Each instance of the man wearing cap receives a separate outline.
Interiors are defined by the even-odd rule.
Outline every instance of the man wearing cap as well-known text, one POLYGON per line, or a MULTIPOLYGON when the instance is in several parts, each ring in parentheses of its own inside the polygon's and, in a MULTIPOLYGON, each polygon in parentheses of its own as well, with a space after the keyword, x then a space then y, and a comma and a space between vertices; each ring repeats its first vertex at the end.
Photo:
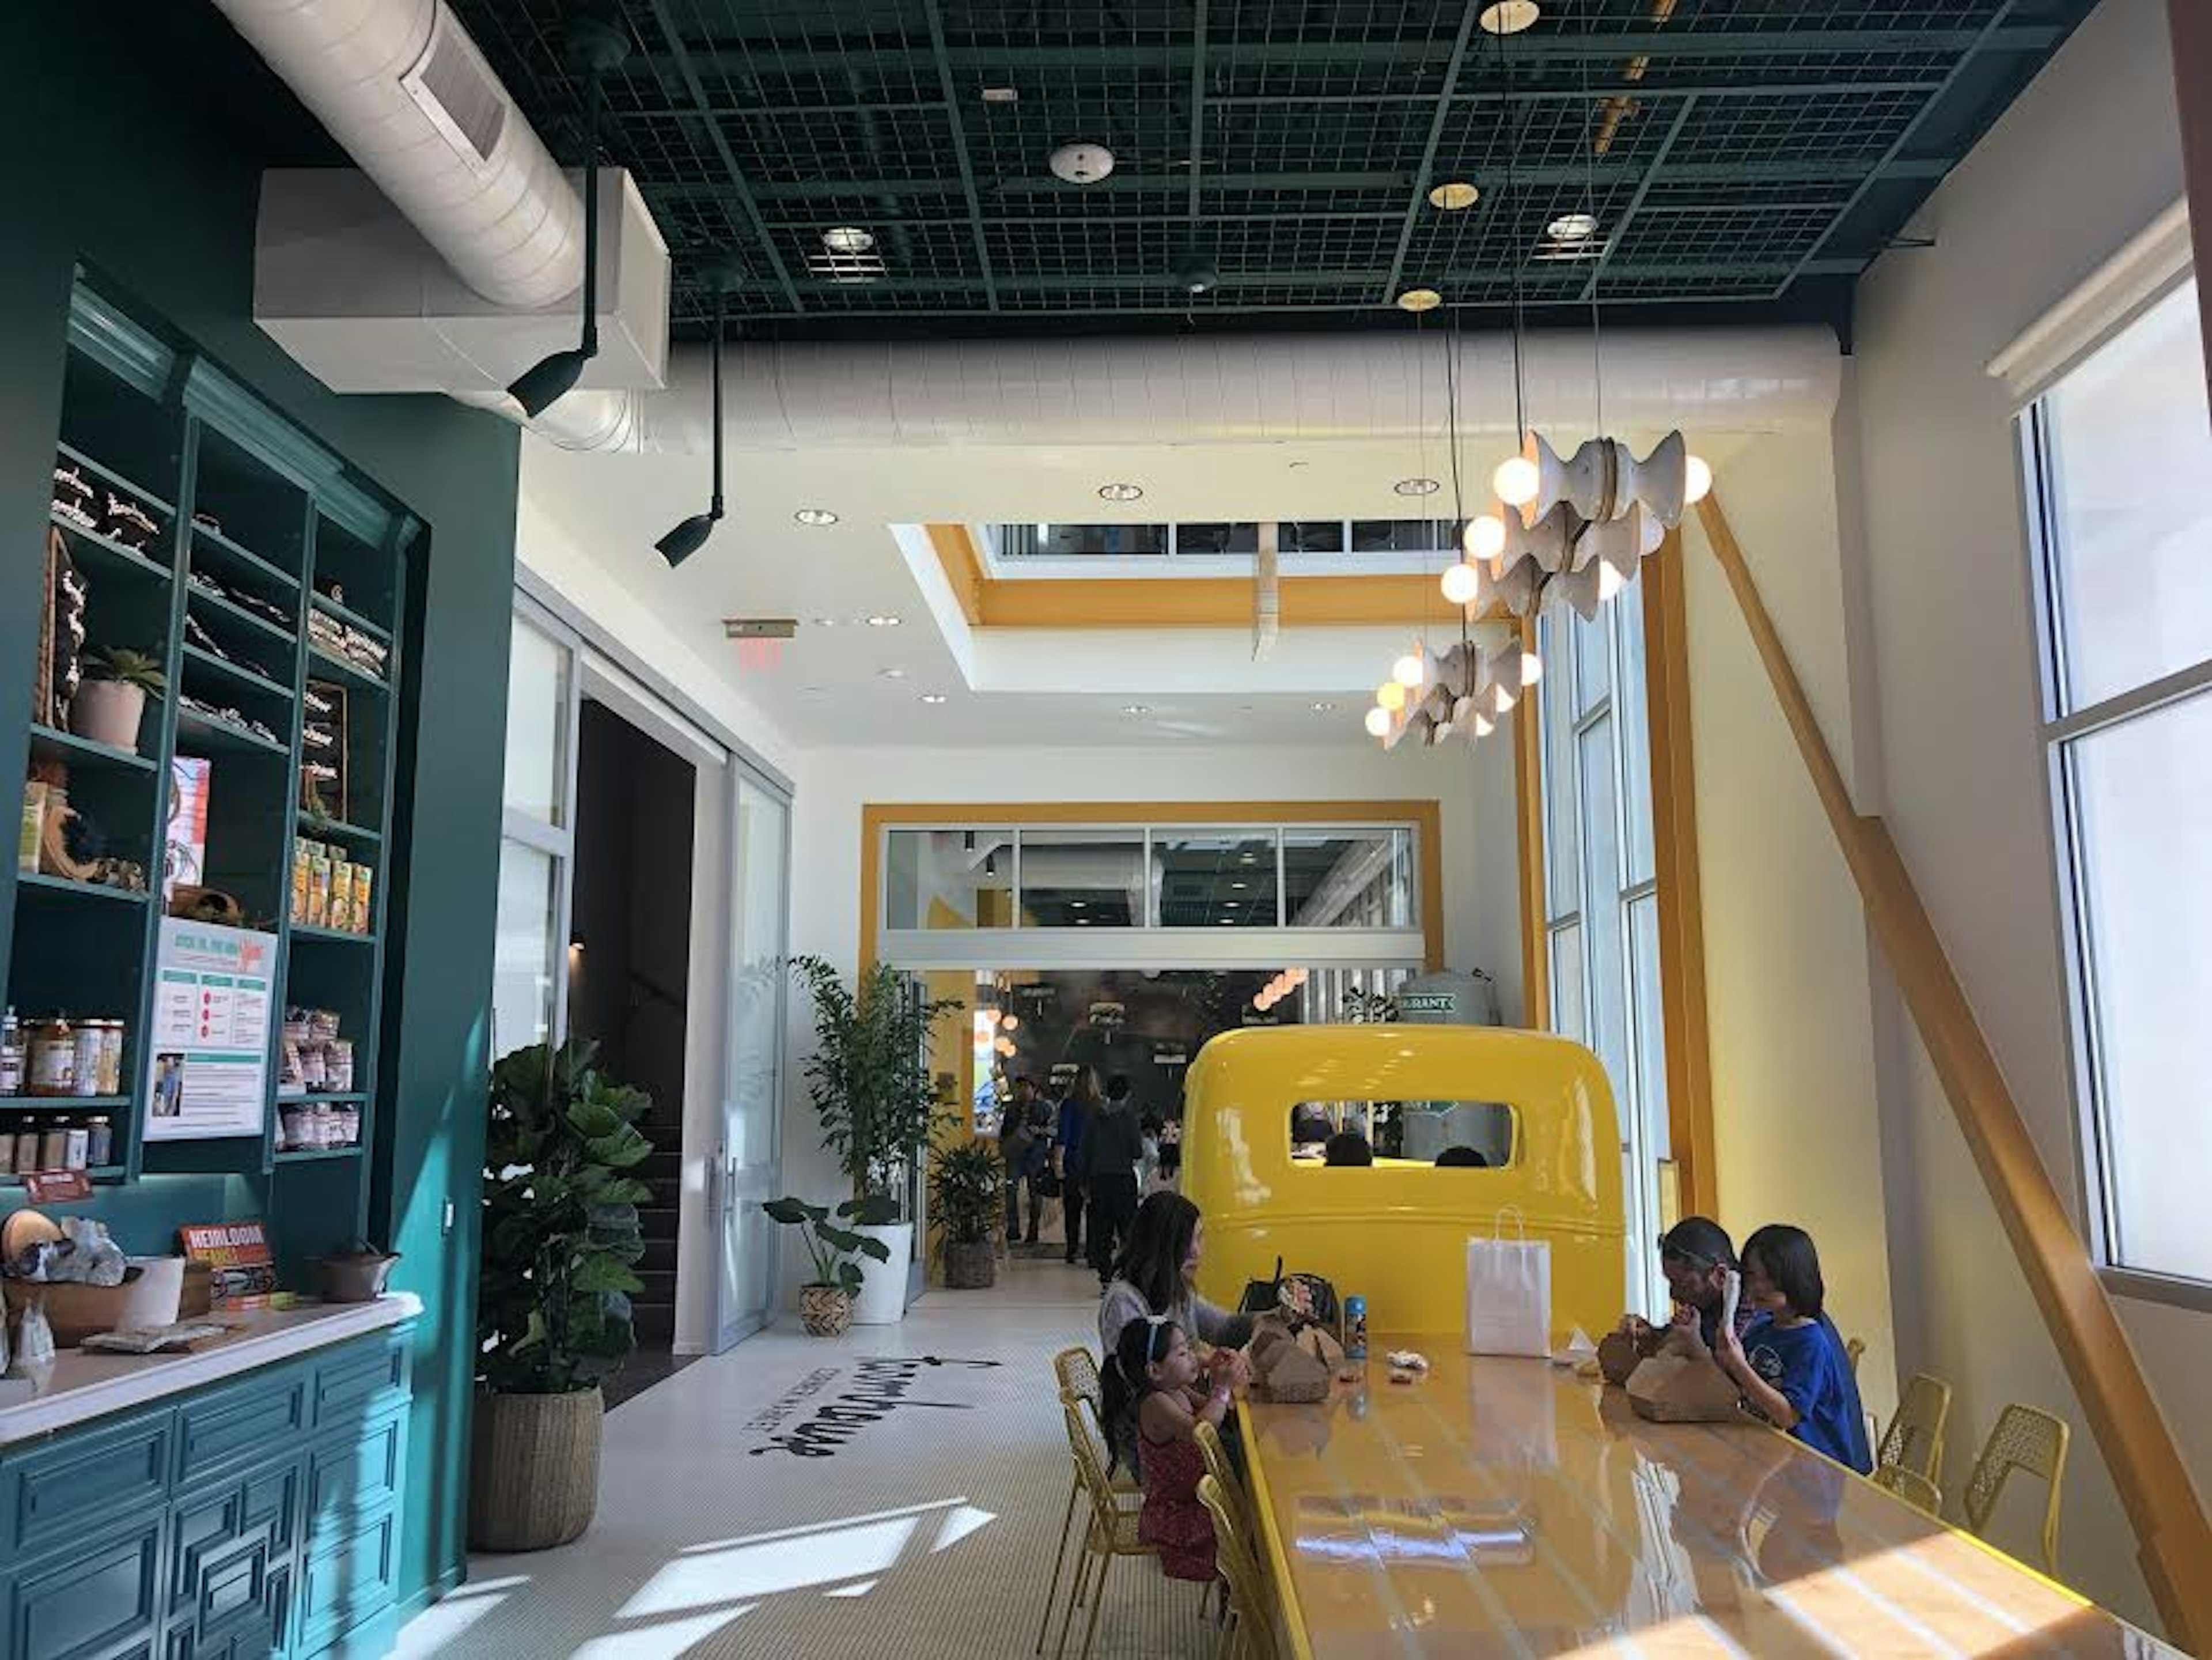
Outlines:
MULTIPOLYGON (((1659 1239, 1662 1270, 1678 1309, 1694 1311, 1700 1338, 1708 1350, 1713 1348, 1724 1305, 1727 1275, 1738 1266, 1730 1236, 1715 1221, 1699 1215, 1681 1219, 1659 1239)), ((1620 1329, 1637 1339, 1639 1349, 1662 1334, 1638 1316, 1626 1316, 1620 1329)), ((1736 1310, 1735 1323, 1740 1335, 1756 1311, 1745 1301, 1736 1310)))

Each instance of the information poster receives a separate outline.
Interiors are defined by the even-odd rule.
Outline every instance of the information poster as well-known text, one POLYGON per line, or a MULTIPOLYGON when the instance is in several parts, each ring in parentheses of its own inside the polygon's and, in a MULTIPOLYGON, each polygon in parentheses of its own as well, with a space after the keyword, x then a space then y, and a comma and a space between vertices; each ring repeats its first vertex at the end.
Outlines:
POLYGON ((260 1135, 265 1127, 267 1073, 272 1029, 272 981, 277 942, 273 935, 171 917, 161 921, 151 1027, 147 1141, 179 1140, 260 1135))

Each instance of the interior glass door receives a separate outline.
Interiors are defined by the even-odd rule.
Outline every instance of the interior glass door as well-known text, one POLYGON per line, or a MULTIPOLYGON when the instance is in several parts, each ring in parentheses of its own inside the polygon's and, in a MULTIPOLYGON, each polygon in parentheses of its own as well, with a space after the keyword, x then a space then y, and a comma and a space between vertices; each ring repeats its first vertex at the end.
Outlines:
POLYGON ((761 1202, 776 1196, 781 1176, 776 1114, 782 1075, 787 981, 783 961, 787 947, 789 809, 785 801, 739 773, 735 779, 732 824, 731 1012, 721 1140, 715 1167, 716 1246, 714 1348, 719 1353, 766 1323, 774 1298, 775 1231, 761 1211, 761 1202))

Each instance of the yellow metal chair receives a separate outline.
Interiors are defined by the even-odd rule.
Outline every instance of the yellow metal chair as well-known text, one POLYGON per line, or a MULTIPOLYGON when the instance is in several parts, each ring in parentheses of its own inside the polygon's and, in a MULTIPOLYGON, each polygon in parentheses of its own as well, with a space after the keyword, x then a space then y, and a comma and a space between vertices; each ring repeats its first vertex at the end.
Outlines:
POLYGON ((1935 1484, 1916 1470, 1899 1465, 1884 1463, 1877 1466, 1872 1479, 1877 1484, 1932 1517, 1941 1519, 1942 1492, 1935 1484))
POLYGON ((1895 1414, 1880 1438, 1876 1453, 1877 1464, 1900 1468, 1921 1477, 1932 1487, 1941 1483, 1944 1448, 1943 1436, 1953 1394, 1949 1384, 1927 1373, 1917 1373, 1906 1383, 1895 1414))
POLYGON ((1079 1484, 1088 1503, 1088 1512, 1075 1578, 1064 1617, 1055 1655, 1065 1657, 1074 1611, 1088 1593, 1091 1605, 1081 1654, 1087 1660, 1093 1649, 1104 1595, 1115 1561, 1126 1557, 1155 1558, 1156 1549, 1138 1538, 1139 1511, 1123 1505, 1107 1479, 1105 1467, 1081 1407, 1074 1400, 1063 1400, 1062 1411, 1079 1484), (1090 1584, 1092 1562, 1097 1565, 1097 1583, 1090 1584))
POLYGON ((1237 1489, 1211 1473, 1201 1478, 1196 1492, 1213 1519, 1217 1567, 1227 1586, 1231 1622, 1224 1633, 1217 1660, 1277 1660, 1273 1602, 1259 1561, 1259 1541, 1247 1530, 1239 1513, 1243 1509, 1237 1489))
POLYGON ((1845 1347, 1848 1361, 1855 1380, 1858 1375, 1860 1363, 1868 1346, 1863 1339, 1853 1337, 1847 1341, 1845 1347))
POLYGON ((1244 1537, 1257 1541, 1256 1517, 1253 1510, 1250 1497, 1228 1457, 1225 1446, 1216 1426, 1200 1418, 1194 1426, 1194 1438, 1200 1450, 1206 1472, 1216 1478, 1235 1507, 1240 1532, 1244 1537))
MULTIPOLYGON (((1084 1403, 1101 1441, 1104 1437, 1100 1379, 1096 1362, 1087 1348, 1079 1346, 1062 1350, 1054 1356, 1053 1364, 1061 1406, 1079 1401, 1084 1403)), ((1042 1656, 1066 1560, 1082 1486, 1080 1470, 1072 1470, 1070 1488, 1047 1599, 1043 1608, 1035 1652, 1042 1656)), ((1117 1501, 1133 1511, 1141 1505, 1141 1491, 1134 1471, 1115 1470, 1109 1482, 1117 1501)), ((1093 1443, 1094 1452, 1102 1466, 1109 1460, 1093 1443)))
POLYGON ((2058 1574, 2057 1549, 2064 1464, 2071 1432, 2065 1420, 2041 1409, 2016 1403, 2006 1405, 1981 1450, 1962 1498, 1968 1525, 1977 1535, 1988 1538, 1986 1529, 2010 1475, 2016 1469, 2046 1482, 2047 1494, 2040 1538, 2043 1570, 2055 1578, 2058 1574))

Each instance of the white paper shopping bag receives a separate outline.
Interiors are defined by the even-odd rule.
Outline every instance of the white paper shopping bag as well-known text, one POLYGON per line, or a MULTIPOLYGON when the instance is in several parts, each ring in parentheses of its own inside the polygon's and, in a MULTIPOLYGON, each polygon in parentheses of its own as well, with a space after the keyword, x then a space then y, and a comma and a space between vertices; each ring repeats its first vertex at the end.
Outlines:
POLYGON ((1549 1242, 1528 1239, 1519 1211, 1501 1211, 1491 1237, 1470 1237, 1466 1244, 1466 1350, 1468 1353, 1547 1359, 1551 1352, 1550 1329, 1551 1297, 1549 1242), (1507 1237, 1507 1217, 1510 1217, 1513 1237, 1507 1237))

